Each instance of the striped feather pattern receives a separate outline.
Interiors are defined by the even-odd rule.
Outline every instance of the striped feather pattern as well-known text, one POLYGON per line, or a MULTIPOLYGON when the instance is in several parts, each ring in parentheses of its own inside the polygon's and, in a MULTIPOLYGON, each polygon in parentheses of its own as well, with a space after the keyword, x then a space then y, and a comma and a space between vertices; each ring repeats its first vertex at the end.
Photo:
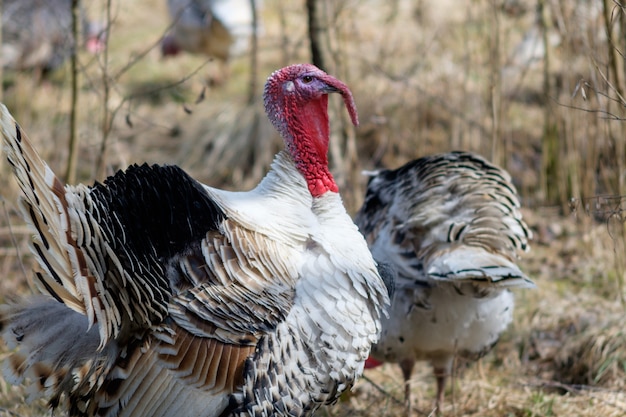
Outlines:
MULTIPOLYGON (((30 243, 32 252, 38 255, 39 269, 36 273, 35 283, 42 292, 50 294, 79 313, 85 313, 87 309, 92 309, 90 302, 90 294, 82 291, 77 287, 72 271, 82 274, 84 264, 80 262, 79 255, 74 248, 74 243, 69 228, 69 221, 63 185, 45 163, 41 160, 28 139, 3 105, 2 107, 1 126, 3 137, 14 138, 14 140, 4 141, 3 148, 8 160, 12 167, 23 195, 19 200, 19 206, 31 229, 34 237, 30 243), (41 256, 45 253, 51 255, 41 256), (44 193, 39 192, 46 189, 44 193)), ((77 280, 86 279, 82 275, 77 280)))
MULTIPOLYGON (((464 152, 452 152, 417 159, 395 170, 382 170, 371 174, 364 203, 354 220, 366 238, 375 259, 392 266, 397 274, 396 289, 389 318, 383 320, 381 339, 372 350, 372 356, 380 361, 400 362, 405 379, 409 380, 415 360, 427 360, 432 363, 438 380, 437 401, 442 400, 445 377, 450 373, 453 358, 457 353, 471 358, 488 352, 513 318, 514 299, 508 288, 531 288, 535 285, 516 265, 520 253, 528 251, 532 233, 522 218, 518 196, 507 172, 477 155, 464 152)), ((407 387, 407 400, 411 390, 407 387)))
POLYGON ((243 384, 243 367, 246 359, 254 354, 255 344, 241 345, 222 343, 216 339, 197 337, 188 332, 182 332, 173 325, 173 339, 166 344, 162 343, 157 349, 160 359, 166 368, 173 370, 172 374, 189 386, 209 392, 232 392, 243 384))
POLYGON ((478 285, 508 280, 503 286, 534 286, 515 264, 519 254, 527 251, 532 233, 522 219, 518 197, 508 173, 479 156, 461 151, 417 159, 396 170, 380 170, 370 180, 365 201, 355 219, 376 257, 387 258, 401 273, 422 280, 469 280, 478 285), (465 251, 471 251, 471 256, 461 255, 465 251))
POLYGON ((289 153, 279 152, 267 176, 255 190, 242 193, 215 190, 192 179, 177 166, 134 166, 92 186, 62 184, 37 154, 5 107, 1 107, 2 133, 8 156, 23 192, 22 211, 34 234, 33 252, 39 264, 36 275, 42 295, 0 307, 0 335, 15 351, 4 363, 4 372, 17 384, 29 379, 32 396, 47 396, 51 408, 64 407, 71 416, 250 416, 310 416, 320 405, 331 403, 359 377, 372 342, 377 341, 381 317, 390 299, 365 242, 345 210, 338 193, 330 192, 314 197, 289 153))

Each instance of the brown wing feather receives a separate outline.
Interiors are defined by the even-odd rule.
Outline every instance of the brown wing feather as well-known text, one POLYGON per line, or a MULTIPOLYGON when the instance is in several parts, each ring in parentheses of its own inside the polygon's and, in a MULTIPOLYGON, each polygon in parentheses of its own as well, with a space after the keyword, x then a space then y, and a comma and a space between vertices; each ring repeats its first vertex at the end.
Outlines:
POLYGON ((113 415, 119 412, 123 415, 165 415, 166 407, 179 407, 178 415, 194 415, 194 410, 202 406, 203 400, 208 407, 214 401, 227 402, 228 396, 243 384, 243 372, 246 360, 250 356, 254 354, 255 346, 245 346, 223 343, 215 339, 195 336, 172 323, 170 328, 164 331, 163 340, 150 338, 145 342, 137 341, 129 345, 126 356, 120 356, 115 366, 107 376, 103 385, 92 401, 83 401, 79 398, 73 398, 72 404, 84 404, 82 412, 86 415, 113 415), (186 398, 193 398, 193 403, 187 403, 186 398), (125 404, 124 409, 119 409, 119 404, 125 404))
MULTIPOLYGON (((68 406, 70 415, 197 415, 198 408, 218 409, 226 406, 227 397, 243 383, 243 369, 261 337, 284 321, 294 302, 297 261, 299 249, 272 240, 231 220, 223 219, 215 213, 207 214, 207 229, 188 226, 193 231, 202 230, 185 241, 183 232, 174 251, 169 239, 163 236, 159 253, 152 247, 142 248, 148 261, 167 260, 162 269, 146 270, 151 265, 131 257, 138 256, 128 242, 138 245, 145 240, 139 232, 128 230, 135 217, 119 219, 122 207, 109 207, 128 194, 123 187, 136 190, 123 173, 107 183, 90 188, 84 186, 64 187, 37 153, 3 106, 2 127, 8 156, 25 196, 22 200, 25 217, 35 232, 33 248, 42 270, 37 274, 42 290, 80 313, 73 317, 64 306, 50 299, 39 302, 42 308, 54 308, 64 320, 84 329, 98 323, 87 336, 71 341, 44 332, 49 323, 37 319, 34 308, 23 306, 30 343, 27 347, 8 327, 3 335, 22 348, 47 346, 52 339, 58 346, 55 352, 35 358, 17 354, 8 359, 19 380, 30 370, 52 398, 50 404, 55 407, 62 401, 68 406), (57 363, 74 346, 84 353, 72 354, 66 365, 57 363), (115 243, 127 262, 112 247, 115 243)), ((211 199, 199 184, 193 197, 211 199)), ((162 172, 139 167, 133 169, 155 176, 162 172)), ((172 188, 170 183, 154 192, 164 194, 172 188)), ((0 326, 13 321, 0 317, 0 326)), ((133 174, 136 180, 145 180, 138 174, 133 174)))
POLYGON ((255 346, 246 346, 224 343, 215 339, 195 336, 175 325, 171 325, 174 333, 170 343, 163 343, 155 349, 159 352, 159 357, 166 368, 170 369, 173 374, 186 384, 210 392, 232 392, 243 383, 243 368, 246 358, 254 353, 255 346))

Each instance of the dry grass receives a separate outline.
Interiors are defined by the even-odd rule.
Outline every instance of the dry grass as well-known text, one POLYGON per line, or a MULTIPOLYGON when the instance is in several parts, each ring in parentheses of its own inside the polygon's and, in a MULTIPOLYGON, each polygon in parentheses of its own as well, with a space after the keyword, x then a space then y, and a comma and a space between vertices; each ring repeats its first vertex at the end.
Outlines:
MULTIPOLYGON (((458 367, 442 413, 448 416, 621 416, 626 414, 626 351, 623 324, 624 225, 621 219, 621 200, 585 205, 585 198, 599 194, 620 195, 623 191, 618 151, 626 124, 589 111, 598 109, 619 112, 609 100, 585 86, 587 99, 572 94, 582 78, 598 91, 610 92, 601 75, 606 69, 606 50, 596 20, 588 30, 570 30, 555 50, 550 73, 554 86, 547 101, 542 86, 542 62, 522 64, 514 49, 534 20, 534 0, 518 1, 527 11, 514 14, 497 0, 424 2, 419 17, 413 1, 398 1, 399 8, 394 15, 393 2, 349 0, 328 7, 333 35, 330 47, 336 60, 328 71, 347 81, 355 95, 361 118, 355 141, 340 139, 342 109, 333 101, 334 147, 330 157, 348 207, 353 213, 361 201, 364 183, 358 171, 378 165, 393 167, 422 155, 454 149, 472 150, 498 161, 510 171, 523 197, 526 217, 536 236, 530 253, 521 264, 538 285, 536 290, 518 293, 515 323, 491 353, 476 364, 458 367), (559 172, 547 184, 541 170, 546 109, 551 110, 557 135, 559 172), (575 215, 563 209, 563 200, 549 200, 551 194, 579 198, 575 215)), ((214 64, 197 57, 163 61, 153 49, 121 75, 120 70, 158 41, 167 26, 164 1, 135 0, 130 2, 113 1, 115 21, 111 32, 109 74, 114 75, 109 109, 117 110, 107 148, 108 173, 134 162, 178 163, 206 184, 244 190, 259 181, 280 143, 260 111, 261 105, 246 106, 248 78, 247 58, 234 59, 229 80, 223 87, 205 89, 204 100, 196 104, 214 64)), ((63 71, 43 85, 35 85, 28 75, 16 74, 5 90, 5 101, 56 173, 65 172, 69 95, 63 71)), ((308 60, 303 2, 265 0, 259 79, 286 63, 308 60), (288 25, 281 29, 281 15, 288 25)), ((26 244, 28 238, 15 211, 16 188, 3 159, 0 163, 0 185, 3 207, 0 223, 0 298, 29 291, 26 272, 31 261, 26 244)), ((403 389, 399 370, 392 364, 366 374, 387 393, 381 393, 369 381, 361 380, 351 395, 319 413, 323 416, 402 416, 404 408, 391 398, 402 398, 403 389)), ((80 56, 84 67, 81 95, 79 180, 89 182, 96 178, 95 166, 101 143, 102 92, 101 65, 88 56, 80 56)), ((24 390, 0 380, 0 416, 49 416, 44 403, 24 404, 24 390)), ((414 375, 413 390, 421 414, 429 416, 434 399, 434 379, 425 363, 414 375)), ((575 19, 554 5, 568 2, 551 2, 551 14, 570 25, 575 19)), ((104 0, 89 3, 92 14, 102 16, 104 0)), ((0 349, 0 360, 8 354, 0 349)))

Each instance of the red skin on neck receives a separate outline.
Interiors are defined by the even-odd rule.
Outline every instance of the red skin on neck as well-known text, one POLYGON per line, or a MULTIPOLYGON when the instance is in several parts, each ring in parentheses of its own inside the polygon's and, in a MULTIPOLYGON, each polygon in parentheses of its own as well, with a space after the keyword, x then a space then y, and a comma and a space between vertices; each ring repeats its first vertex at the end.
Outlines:
MULTIPOLYGON (((288 145, 290 149, 297 167, 306 180, 309 190, 313 197, 318 197, 329 191, 338 192, 338 187, 328 168, 329 122, 327 109, 328 97, 325 93, 317 99, 308 101, 305 105, 300 104, 298 110, 285 111, 285 115, 294 114, 299 114, 299 118, 291 118, 289 125, 289 130, 293 139, 288 145)), ((288 103, 286 107, 291 107, 288 103)))

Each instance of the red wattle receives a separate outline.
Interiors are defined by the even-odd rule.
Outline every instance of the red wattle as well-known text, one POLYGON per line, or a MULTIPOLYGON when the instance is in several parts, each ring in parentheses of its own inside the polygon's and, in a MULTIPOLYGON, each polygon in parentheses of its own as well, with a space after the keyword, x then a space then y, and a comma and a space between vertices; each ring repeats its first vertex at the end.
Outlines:
POLYGON ((366 369, 370 369, 375 368, 384 364, 381 362, 371 357, 368 357, 365 362, 364 368, 366 369))

